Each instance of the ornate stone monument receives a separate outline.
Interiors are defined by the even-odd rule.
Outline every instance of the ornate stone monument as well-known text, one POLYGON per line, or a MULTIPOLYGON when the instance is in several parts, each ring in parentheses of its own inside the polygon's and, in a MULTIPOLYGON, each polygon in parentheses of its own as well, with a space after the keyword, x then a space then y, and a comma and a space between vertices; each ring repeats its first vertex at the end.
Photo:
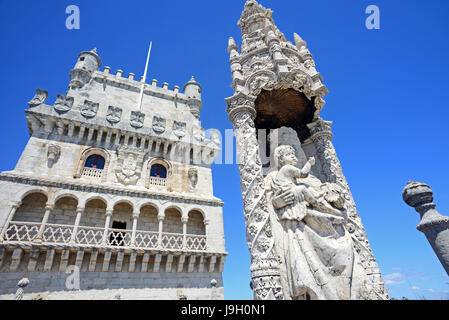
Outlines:
POLYGON ((433 193, 430 187, 424 183, 414 182, 408 182, 402 193, 404 201, 410 206, 415 208, 415 210, 421 215, 421 220, 417 227, 418 230, 424 233, 441 263, 449 276, 449 217, 441 215, 435 208, 436 206, 433 202, 433 193))
MULTIPOLYGON (((0 173, 0 298, 12 298, 18 280, 24 276, 31 280, 24 299, 38 295, 45 300, 56 299, 177 299, 180 294, 190 299, 209 299, 213 293, 217 299, 223 299, 223 285, 222 274, 227 253, 225 249, 222 211, 223 201, 213 196, 211 162, 218 154, 221 147, 215 138, 198 137, 197 133, 205 131, 200 122, 201 98, 201 86, 193 78, 185 84, 183 93, 177 85, 171 90, 166 82, 161 88, 154 79, 150 85, 135 79, 132 73, 125 79, 121 70, 111 75, 109 66, 100 71, 101 59, 95 50, 81 52, 71 73, 68 93, 58 95, 53 105, 47 103, 48 92, 38 89, 25 112, 30 135, 29 140, 14 170, 0 173), (144 93, 141 107, 136 107, 141 87, 144 93), (216 285, 211 287, 210 282, 214 279, 216 285), (74 280, 67 286, 67 278, 74 280)), ((18 298, 23 298, 23 289, 28 282, 24 281, 19 284, 18 298)))
POLYGON ((294 35, 295 45, 288 41, 274 24, 271 10, 265 8, 253 0, 248 0, 238 24, 242 29, 242 43, 240 51, 233 38, 228 39, 234 95, 227 99, 229 117, 234 126, 236 139, 248 246, 251 254, 251 284, 255 299, 389 299, 355 204, 332 143, 331 122, 322 120, 319 114, 325 103, 323 98, 328 92, 322 81, 322 77, 316 70, 314 60, 305 43, 298 35, 294 35), (269 141, 267 150, 263 150, 265 140, 269 141))

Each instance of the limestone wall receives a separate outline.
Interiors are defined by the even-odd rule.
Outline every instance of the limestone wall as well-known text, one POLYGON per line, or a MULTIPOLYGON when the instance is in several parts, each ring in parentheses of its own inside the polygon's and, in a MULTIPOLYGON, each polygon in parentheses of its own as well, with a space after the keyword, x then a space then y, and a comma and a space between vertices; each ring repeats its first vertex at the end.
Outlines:
POLYGON ((2 281, 0 281, 0 299, 13 299, 13 295, 17 289, 17 283, 22 277, 26 277, 30 280, 30 284, 25 290, 24 300, 32 300, 38 293, 46 300, 107 300, 114 299, 118 293, 121 299, 125 300, 138 299, 146 300, 153 299, 162 300, 166 299, 175 300, 184 295, 190 300, 209 300, 213 292, 210 283, 212 279, 218 280, 218 288, 216 292, 219 299, 224 299, 223 285, 220 273, 192 274, 181 273, 177 274, 169 273, 148 273, 144 274, 123 272, 80 272, 80 291, 68 290, 66 286, 67 279, 73 273, 57 272, 37 272, 35 273, 12 273, 2 274, 2 281))

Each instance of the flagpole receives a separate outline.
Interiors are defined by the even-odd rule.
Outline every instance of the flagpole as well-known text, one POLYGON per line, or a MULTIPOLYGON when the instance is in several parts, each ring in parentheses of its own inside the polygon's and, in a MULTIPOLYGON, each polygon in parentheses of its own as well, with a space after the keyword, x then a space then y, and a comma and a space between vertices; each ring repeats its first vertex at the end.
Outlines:
POLYGON ((144 88, 146 81, 147 73, 149 62, 152 46, 152 42, 151 40, 150 44, 147 58, 146 63, 141 89, 138 104, 138 110, 141 111, 142 104, 143 98, 144 88))

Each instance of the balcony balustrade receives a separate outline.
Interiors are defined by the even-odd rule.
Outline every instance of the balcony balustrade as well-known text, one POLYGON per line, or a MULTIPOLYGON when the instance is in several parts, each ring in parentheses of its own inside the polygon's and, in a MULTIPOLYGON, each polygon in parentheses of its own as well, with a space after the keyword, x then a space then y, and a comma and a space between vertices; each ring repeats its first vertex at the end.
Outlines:
POLYGON ((101 247, 128 247, 149 249, 152 248, 156 249, 189 250, 194 250, 201 251, 207 249, 205 235, 180 234, 172 233, 144 231, 136 230, 135 233, 134 243, 132 243, 133 235, 133 230, 113 229, 109 227, 105 237, 105 228, 79 226, 76 235, 73 237, 74 226, 68 225, 50 224, 46 224, 41 237, 39 237, 39 232, 41 227, 41 223, 24 222, 17 222, 13 221, 8 225, 2 239, 0 241, 13 243, 66 244, 72 244, 101 247))
POLYGON ((94 168, 84 167, 82 173, 82 177, 99 180, 101 179, 103 171, 102 169, 98 169, 94 168))

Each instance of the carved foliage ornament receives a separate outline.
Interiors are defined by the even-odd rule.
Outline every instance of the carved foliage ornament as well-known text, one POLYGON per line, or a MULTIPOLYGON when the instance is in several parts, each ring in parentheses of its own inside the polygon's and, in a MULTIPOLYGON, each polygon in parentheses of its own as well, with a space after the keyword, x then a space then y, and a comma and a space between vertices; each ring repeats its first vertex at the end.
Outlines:
POLYGON ((276 81, 276 75, 274 72, 267 70, 261 70, 252 74, 247 80, 245 85, 246 87, 252 95, 256 96, 260 93, 262 89, 272 90, 276 81))
POLYGON ((58 94, 54 105, 54 109, 58 112, 61 113, 69 111, 72 107, 74 102, 74 98, 69 96, 63 95, 58 94))
POLYGON ((107 113, 106 119, 110 122, 112 123, 116 123, 120 122, 121 117, 122 113, 122 109, 118 107, 110 106, 109 107, 107 113))
POLYGON ((84 104, 81 109, 81 113, 84 117, 88 118, 92 118, 95 117, 98 111, 99 105, 99 103, 95 103, 91 101, 87 100, 85 100, 84 104))
POLYGON ((130 122, 131 126, 135 128, 139 128, 143 127, 144 120, 145 118, 145 114, 138 111, 132 111, 131 113, 130 122))
POLYGON ((35 107, 45 103, 48 97, 48 92, 44 90, 40 89, 36 89, 36 93, 32 100, 28 102, 28 105, 31 107, 35 107))

